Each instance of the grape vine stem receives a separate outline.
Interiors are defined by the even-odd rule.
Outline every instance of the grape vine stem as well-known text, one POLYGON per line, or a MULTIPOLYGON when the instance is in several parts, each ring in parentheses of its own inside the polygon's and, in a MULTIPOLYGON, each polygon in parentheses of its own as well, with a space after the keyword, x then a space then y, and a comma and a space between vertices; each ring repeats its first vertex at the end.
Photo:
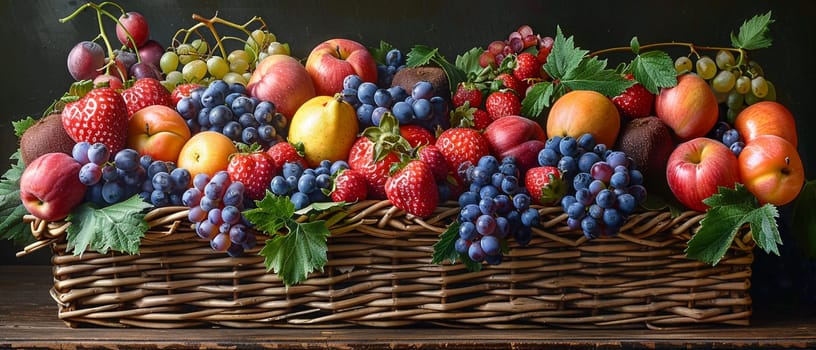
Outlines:
MULTIPOLYGON (((737 64, 738 66, 744 63, 746 55, 746 51, 741 48, 709 46, 701 46, 686 42, 663 42, 659 43, 654 43, 639 46, 640 50, 675 46, 688 48, 690 52, 699 58, 700 56, 699 51, 717 51, 722 50, 734 52, 739 54, 739 58, 737 64)), ((631 52, 633 48, 626 46, 628 47, 616 47, 599 50, 589 53, 590 57, 616 52, 631 52)))

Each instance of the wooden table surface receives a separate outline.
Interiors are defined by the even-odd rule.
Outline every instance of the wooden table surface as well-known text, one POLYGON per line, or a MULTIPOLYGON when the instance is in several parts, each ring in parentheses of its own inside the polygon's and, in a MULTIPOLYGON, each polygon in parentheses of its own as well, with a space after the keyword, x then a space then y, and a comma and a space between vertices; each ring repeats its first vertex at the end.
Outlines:
POLYGON ((799 316, 793 317, 768 310, 755 313, 750 327, 731 327, 707 326, 703 328, 659 331, 642 329, 634 330, 578 330, 556 329, 524 330, 489 330, 428 328, 388 329, 362 328, 314 329, 178 329, 167 330, 94 328, 69 329, 57 316, 57 308, 48 291, 52 282, 50 266, 0 266, 0 348, 36 348, 63 349, 86 348, 150 349, 225 348, 364 349, 392 348, 431 349, 530 349, 553 348, 631 349, 652 348, 660 349, 689 348, 715 349, 730 348, 816 348, 816 316, 799 316))

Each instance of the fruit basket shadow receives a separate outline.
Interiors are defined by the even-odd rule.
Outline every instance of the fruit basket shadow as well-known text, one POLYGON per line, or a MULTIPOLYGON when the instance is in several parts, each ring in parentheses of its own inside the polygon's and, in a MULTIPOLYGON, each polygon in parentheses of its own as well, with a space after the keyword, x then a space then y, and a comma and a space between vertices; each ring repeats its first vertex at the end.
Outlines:
POLYGON ((684 250, 705 214, 691 210, 674 217, 668 210, 634 212, 616 236, 587 240, 579 230, 571 230, 565 223, 567 216, 559 207, 538 207, 542 223, 534 229, 530 243, 523 247, 512 243, 503 263, 471 271, 463 264, 432 264, 433 246, 460 209, 456 203, 441 205, 426 220, 406 213, 387 201, 368 200, 346 207, 344 218, 331 225, 326 266, 297 285, 287 286, 276 274, 268 272, 258 246, 236 258, 211 250, 209 241, 199 238, 187 217, 188 207, 167 207, 152 210, 144 216, 148 226, 138 254, 84 252, 80 257, 66 251, 67 222, 47 222, 27 215, 38 242, 26 248, 26 252, 47 246, 53 250, 54 282, 51 294, 59 307, 59 318, 72 327, 86 326, 172 328, 224 326, 229 327, 334 328, 354 326, 383 327, 428 326, 506 328, 651 328, 693 327, 709 324, 748 325, 752 311, 749 293, 754 243, 748 228, 740 230, 721 262, 714 266, 686 258, 684 250))

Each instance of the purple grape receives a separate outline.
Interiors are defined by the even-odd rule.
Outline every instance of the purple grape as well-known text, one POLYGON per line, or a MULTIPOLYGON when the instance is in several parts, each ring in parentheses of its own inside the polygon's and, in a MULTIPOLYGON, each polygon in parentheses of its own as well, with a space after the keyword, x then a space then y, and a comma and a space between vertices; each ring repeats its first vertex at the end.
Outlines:
POLYGON ((471 244, 468 248, 468 256, 475 262, 480 262, 484 260, 486 255, 482 249, 480 244, 471 244))
POLYGON ((471 241, 466 239, 458 238, 455 242, 455 249, 458 253, 463 254, 467 253, 469 248, 471 244, 471 241))
POLYGON ((78 176, 81 183, 87 186, 91 186, 99 182, 102 177, 102 171, 100 166, 95 163, 90 162, 86 163, 80 168, 78 176))
POLYGON ((101 165, 108 161, 110 156, 109 150, 105 144, 97 142, 89 146, 87 150, 87 158, 89 162, 101 165))
POLYGON ((460 239, 470 240, 474 240, 476 232, 476 227, 474 223, 469 221, 461 223, 458 231, 460 239))
POLYGON ((476 230, 479 234, 484 235, 491 235, 495 233, 496 225, 495 218, 491 215, 484 214, 486 215, 481 215, 477 218, 475 226, 476 226, 476 230))
POLYGON ((78 142, 73 146, 72 151, 72 157, 76 160, 82 165, 86 164, 90 162, 88 155, 88 151, 91 145, 89 142, 83 141, 82 142, 78 142))
POLYGON ((595 202, 601 207, 605 209, 613 208, 615 205, 617 200, 614 192, 608 189, 604 189, 599 192, 595 198, 595 202))
POLYGON ((499 238, 495 236, 484 236, 479 242, 484 253, 489 256, 495 255, 501 252, 501 244, 499 238))

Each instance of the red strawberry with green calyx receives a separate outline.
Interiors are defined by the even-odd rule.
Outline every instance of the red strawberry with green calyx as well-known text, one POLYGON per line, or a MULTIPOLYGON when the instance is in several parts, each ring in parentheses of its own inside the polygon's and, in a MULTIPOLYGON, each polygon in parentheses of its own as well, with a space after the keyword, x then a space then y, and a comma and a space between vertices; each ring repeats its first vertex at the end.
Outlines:
POLYGON ((138 80, 129 88, 121 92, 121 94, 127 104, 128 116, 133 114, 142 108, 153 105, 164 105, 172 108, 176 107, 172 100, 170 92, 157 80, 152 78, 143 78, 138 80))
POLYGON ((350 169, 361 172, 367 180, 368 198, 373 199, 386 199, 385 185, 392 165, 400 162, 400 157, 410 154, 411 147, 407 140, 400 135, 399 125, 395 117, 389 113, 385 113, 381 119, 379 127, 367 127, 353 145, 349 153, 348 162, 350 169))
POLYGON ((276 168, 282 169, 284 164, 291 162, 298 162, 303 170, 309 167, 304 157, 303 158, 304 153, 302 144, 294 145, 288 142, 278 142, 270 147, 267 152, 272 158, 274 160, 276 168))
POLYGON ((460 127, 448 129, 438 136, 436 146, 444 156, 449 168, 460 184, 462 178, 459 173, 471 165, 475 166, 482 157, 490 153, 489 144, 482 134, 471 128, 463 128, 460 127))
MULTIPOLYGON (((644 118, 652 115, 652 111, 655 99, 655 95, 650 92, 640 83, 636 83, 628 88, 621 94, 611 99, 622 115, 628 118, 644 118)), ((633 74, 627 74, 625 79, 634 80, 633 74)))
POLYGON ((343 169, 335 176, 333 188, 330 194, 330 196, 334 202, 346 202, 348 203, 360 201, 366 199, 368 191, 366 177, 361 173, 352 169, 343 169))
POLYGON ((447 179, 448 175, 450 175, 450 169, 444 156, 439 149, 434 145, 427 145, 419 148, 417 155, 420 160, 428 165, 437 181, 442 181, 447 179))
MULTIPOLYGON (((540 63, 535 55, 527 52, 523 52, 517 55, 515 68, 513 70, 513 76, 520 81, 525 82, 527 85, 541 79, 541 75, 540 73, 542 64, 540 63)), ((523 91, 520 95, 523 95, 523 91)))
POLYGON ((567 190, 561 178, 561 174, 558 168, 551 166, 540 166, 528 169, 524 178, 526 187, 534 203, 545 205, 551 204, 561 200, 567 190))
POLYGON ((263 199, 271 181, 278 171, 274 161, 270 155, 262 151, 260 146, 257 143, 250 146, 238 143, 239 153, 231 154, 227 169, 231 182, 239 181, 245 186, 245 195, 252 200, 258 200, 263 199))
POLYGON ((202 85, 195 83, 187 83, 185 84, 181 84, 175 87, 171 93, 171 101, 175 106, 183 97, 189 97, 192 91, 198 88, 202 88, 202 85))
POLYGON ((128 120, 127 107, 125 101, 118 92, 110 88, 98 88, 92 90, 78 100, 66 104, 61 117, 65 132, 76 142, 88 142, 92 144, 99 142, 106 145, 111 154, 115 154, 125 146, 128 120))
POLYGON ((429 216, 436 210, 438 203, 439 195, 433 173, 426 163, 419 160, 410 160, 402 167, 397 166, 398 170, 391 176, 387 180, 385 184, 385 190, 387 198, 391 201, 394 206, 405 211, 410 214, 420 217, 425 217, 429 216))
POLYGON ((407 140, 411 147, 415 148, 424 145, 429 145, 435 143, 435 138, 433 134, 427 129, 423 127, 418 125, 409 124, 399 126, 400 130, 400 135, 407 140))
POLYGON ((521 111, 521 102, 516 94, 509 90, 501 90, 491 93, 487 98, 485 104, 485 108, 492 120, 496 120, 500 118, 512 115, 520 115, 521 111))
POLYGON ((453 94, 452 100, 454 107, 458 107, 462 106, 468 101, 470 106, 478 108, 482 104, 483 100, 483 96, 481 91, 476 87, 476 84, 462 82, 457 87, 457 91, 453 94))

